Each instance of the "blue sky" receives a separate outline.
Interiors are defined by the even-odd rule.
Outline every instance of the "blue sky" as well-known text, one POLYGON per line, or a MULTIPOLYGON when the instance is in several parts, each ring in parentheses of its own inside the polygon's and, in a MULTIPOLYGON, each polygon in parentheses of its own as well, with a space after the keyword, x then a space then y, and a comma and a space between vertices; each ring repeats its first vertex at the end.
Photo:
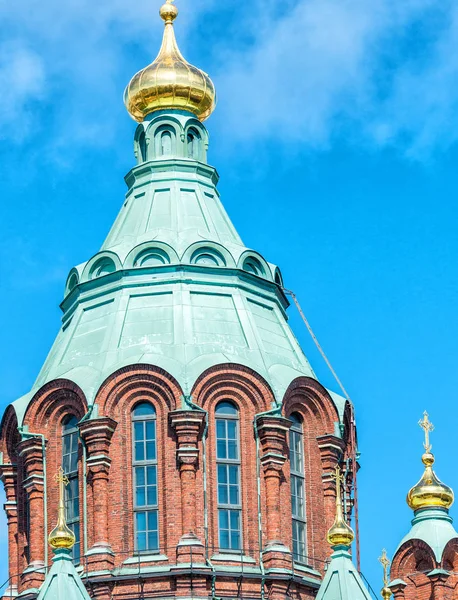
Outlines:
MULTIPOLYGON (((220 171, 222 200, 246 244, 281 266, 287 287, 296 291, 309 320, 356 404, 362 467, 359 478, 362 568, 375 590, 380 588, 379 554, 386 545, 390 556, 409 527, 411 516, 404 496, 421 475, 422 434, 416 423, 427 408, 436 427, 433 439, 439 477, 458 490, 453 447, 458 408, 457 231, 458 3, 452 1, 412 0, 254 0, 250 1, 179 0, 178 39, 186 57, 212 75, 219 93, 219 108, 207 124, 211 134, 210 161, 220 171)), ((0 266, 1 270, 0 327, 2 342, 0 409, 29 390, 59 328, 59 305, 68 269, 96 253, 124 199, 124 174, 133 166, 132 139, 135 126, 122 107, 122 90, 131 76, 155 56, 160 42, 159 4, 153 0, 94 2, 87 0, 27 0, 0 4, 0 266)), ((324 384, 334 385, 293 308, 290 322, 324 384)), ((6 524, 0 519, 0 556, 6 551, 6 524)), ((2 560, 0 578, 7 579, 2 560)))

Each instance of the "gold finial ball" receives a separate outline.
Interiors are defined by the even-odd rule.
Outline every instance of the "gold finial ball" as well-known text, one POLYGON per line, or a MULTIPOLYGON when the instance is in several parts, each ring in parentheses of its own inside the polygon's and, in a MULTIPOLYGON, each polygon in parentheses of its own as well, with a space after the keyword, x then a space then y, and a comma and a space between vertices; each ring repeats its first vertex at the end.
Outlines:
POLYGON ((388 600, 391 598, 392 594, 391 589, 386 586, 384 586, 381 591, 381 595, 384 600, 388 600))
POLYGON ((171 23, 175 20, 178 15, 178 10, 176 6, 170 2, 166 2, 165 4, 161 6, 159 13, 164 22, 171 23))
POLYGON ((427 467, 430 467, 434 464, 435 460, 433 453, 427 452, 422 455, 422 460, 423 464, 427 467))

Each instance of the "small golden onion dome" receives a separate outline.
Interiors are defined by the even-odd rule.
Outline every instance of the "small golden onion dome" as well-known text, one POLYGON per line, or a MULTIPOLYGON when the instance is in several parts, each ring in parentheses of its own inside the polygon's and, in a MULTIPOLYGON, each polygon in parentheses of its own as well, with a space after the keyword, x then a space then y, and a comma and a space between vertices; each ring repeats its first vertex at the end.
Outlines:
POLYGON ((381 591, 381 595, 384 600, 388 600, 391 598, 392 594, 392 593, 389 587, 385 586, 384 586, 381 591))
POLYGON ((434 455, 430 452, 425 452, 422 457, 422 461, 425 467, 424 474, 420 480, 409 492, 407 498, 408 505, 414 510, 439 507, 449 509, 454 501, 454 494, 452 489, 440 481, 435 474, 432 468, 435 461, 434 455))
POLYGON ((335 475, 332 476, 336 483, 336 514, 334 522, 327 535, 327 540, 331 547, 342 546, 350 546, 355 538, 354 533, 351 527, 347 523, 344 517, 343 512, 341 494, 341 485, 344 481, 344 477, 341 473, 340 467, 336 467, 335 475))
POLYGON ((344 519, 341 506, 340 507, 340 511, 338 506, 336 517, 334 522, 332 526, 329 530, 327 536, 328 543, 333 547, 338 546, 350 546, 354 539, 354 533, 351 527, 347 523, 344 519))
POLYGON ((66 522, 64 496, 65 485, 68 485, 68 479, 65 475, 61 466, 55 480, 59 483, 58 521, 56 526, 49 535, 48 540, 51 547, 56 550, 61 549, 72 549, 76 542, 76 538, 74 534, 68 527, 66 522))
POLYGON ((136 121, 141 122, 154 111, 175 109, 189 111, 196 115, 199 120, 203 121, 210 116, 216 105, 216 93, 214 85, 209 76, 201 70, 187 62, 182 55, 177 44, 174 31, 173 22, 178 14, 178 9, 172 4, 173 0, 167 0, 160 10, 160 15, 166 24, 161 48, 156 60, 132 77, 125 91, 124 100, 128 112, 136 121))

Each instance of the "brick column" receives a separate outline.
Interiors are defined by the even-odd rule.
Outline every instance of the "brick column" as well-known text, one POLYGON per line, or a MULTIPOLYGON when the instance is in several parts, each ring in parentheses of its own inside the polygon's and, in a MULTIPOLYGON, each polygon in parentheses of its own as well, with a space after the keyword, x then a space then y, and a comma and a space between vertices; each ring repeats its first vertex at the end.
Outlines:
POLYGON ((177 461, 180 471, 181 489, 182 535, 177 548, 178 562, 190 562, 192 557, 192 562, 203 562, 204 556, 203 545, 197 536, 196 493, 196 474, 199 462, 199 453, 198 442, 205 423, 205 413, 199 411, 182 410, 171 412, 169 417, 171 426, 176 435, 177 449, 177 461))
POLYGON ((117 423, 109 417, 103 417, 82 422, 79 426, 81 437, 86 447, 87 456, 88 479, 90 483, 92 495, 92 547, 87 551, 88 564, 91 570, 110 570, 114 564, 114 556, 109 542, 108 519, 109 505, 108 501, 109 495, 109 479, 111 460, 109 454, 111 442, 117 423))
POLYGON ((429 573, 428 577, 432 584, 432 600, 452 600, 453 596, 452 595, 453 591, 448 585, 448 580, 450 576, 450 572, 440 569, 436 569, 429 573))
POLYGON ((335 468, 339 465, 344 452, 345 444, 343 440, 333 435, 325 435, 317 438, 318 446, 320 451, 322 464, 322 476, 324 499, 325 516, 327 527, 330 527, 335 516, 335 503, 336 495, 335 480, 331 477, 335 472, 335 468))
POLYGON ((283 467, 289 456, 287 436, 291 423, 288 419, 278 416, 261 415, 256 418, 256 423, 260 444, 260 460, 264 477, 266 496, 266 514, 264 520, 266 524, 266 534, 267 540, 264 550, 264 562, 267 568, 289 568, 291 564, 291 552, 287 545, 287 538, 282 527, 282 517, 280 491, 282 481, 285 481, 283 467))
POLYGON ((18 535, 18 517, 17 494, 17 466, 10 464, 0 464, 0 478, 4 485, 6 500, 4 507, 6 513, 8 530, 8 571, 10 580, 9 585, 4 594, 5 598, 10 597, 14 597, 18 594, 19 562, 18 535))
POLYGON ((43 446, 41 438, 35 437, 22 441, 18 446, 18 454, 22 460, 24 468, 24 475, 23 486, 28 496, 29 508, 29 529, 28 533, 29 561, 28 567, 21 576, 21 585, 22 589, 39 588, 44 579, 45 544, 47 544, 47 533, 44 526, 44 490, 46 482, 44 480, 44 467, 43 446))

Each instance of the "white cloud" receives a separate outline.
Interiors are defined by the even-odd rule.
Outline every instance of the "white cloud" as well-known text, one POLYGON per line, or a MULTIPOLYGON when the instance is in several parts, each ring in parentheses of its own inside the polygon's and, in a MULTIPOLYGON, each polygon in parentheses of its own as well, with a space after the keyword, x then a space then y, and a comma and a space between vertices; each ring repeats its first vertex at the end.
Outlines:
MULTIPOLYGON (((252 0, 249 12, 244 2, 233 1, 240 39, 221 38, 214 53, 221 56, 212 73, 218 81, 221 123, 235 136, 241 136, 247 143, 270 138, 292 145, 326 148, 338 137, 377 145, 396 144, 404 152, 417 156, 447 147, 456 141, 458 82, 457 75, 458 10, 450 0, 439 4, 433 0, 287 0, 280 4, 273 0, 252 0)), ((161 24, 157 16, 157 6, 152 0, 97 2, 86 0, 28 0, 26 8, 22 2, 0 4, 0 20, 4 43, 0 50, 0 83, 6 92, 0 100, 0 135, 22 143, 24 137, 18 134, 18 116, 29 134, 45 129, 55 160, 61 155, 60 149, 71 136, 74 148, 113 143, 119 126, 122 87, 132 72, 129 51, 133 46, 142 50, 146 60, 157 52, 161 24)), ((216 0, 202 0, 191 5, 183 1, 183 26, 189 30, 202 11, 213 9, 213 18, 219 18, 216 0)), ((183 32, 180 28, 180 43, 185 46, 183 32)))

